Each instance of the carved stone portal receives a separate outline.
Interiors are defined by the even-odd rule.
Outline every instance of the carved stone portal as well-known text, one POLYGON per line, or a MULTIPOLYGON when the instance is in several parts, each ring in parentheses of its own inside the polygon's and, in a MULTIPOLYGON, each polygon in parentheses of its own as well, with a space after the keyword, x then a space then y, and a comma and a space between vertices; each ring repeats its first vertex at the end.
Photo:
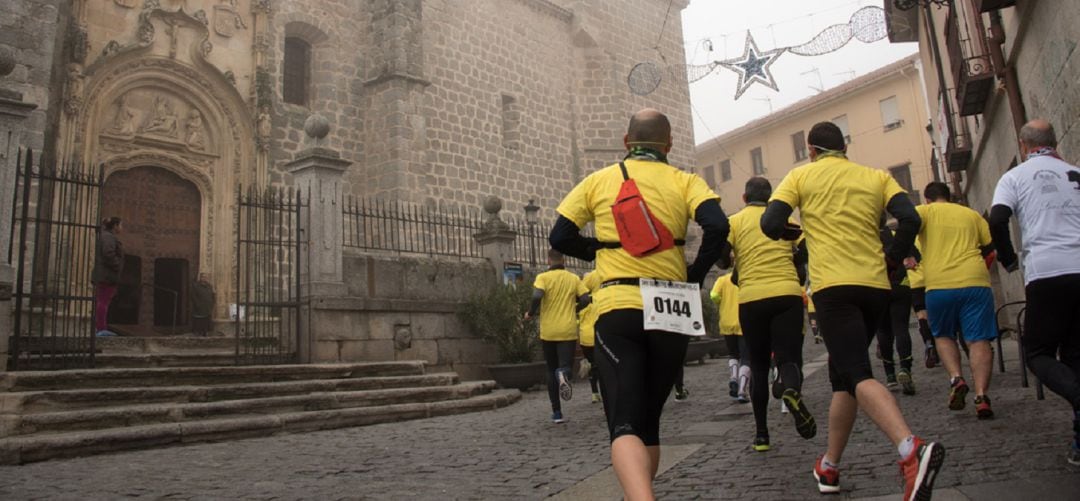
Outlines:
POLYGON ((235 0, 229 0, 228 3, 220 4, 214 6, 214 29, 217 34, 224 37, 232 37, 240 29, 246 29, 247 27, 237 7, 235 0))

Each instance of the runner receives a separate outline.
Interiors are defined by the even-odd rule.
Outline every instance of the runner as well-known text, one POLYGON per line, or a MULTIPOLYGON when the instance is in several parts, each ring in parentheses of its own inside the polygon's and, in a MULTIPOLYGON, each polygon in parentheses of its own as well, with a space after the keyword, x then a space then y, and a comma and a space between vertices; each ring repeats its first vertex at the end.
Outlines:
POLYGON ((987 222, 972 209, 950 202, 951 193, 946 183, 932 182, 924 190, 928 203, 917 208, 923 224, 918 237, 922 251, 921 267, 924 271, 927 310, 938 353, 950 379, 949 410, 964 410, 968 385, 962 376, 960 352, 956 343, 957 327, 961 327, 962 335, 967 342, 972 376, 974 380, 976 396, 974 401, 978 419, 990 419, 994 414, 987 392, 992 373, 992 355, 990 344, 997 336, 993 296, 990 286, 990 278, 982 252, 992 244, 987 222))
POLYGON ((920 219, 906 194, 887 172, 858 165, 846 159, 844 133, 832 122, 822 122, 813 126, 808 135, 812 163, 791 170, 776 189, 760 222, 764 233, 772 239, 781 239, 794 208, 799 208, 809 252, 809 269, 820 326, 829 356, 829 370, 833 391, 828 427, 828 451, 815 462, 814 475, 821 493, 839 493, 839 464, 859 409, 863 410, 896 446, 901 458, 900 465, 905 485, 905 501, 930 498, 934 479, 944 460, 945 450, 940 444, 924 441, 911 433, 894 398, 886 388, 872 377, 868 348, 879 320, 887 307, 889 286, 878 230, 878 217, 885 209, 899 221, 893 245, 885 253, 890 263, 897 267, 909 253, 920 225, 920 219))
POLYGON ((591 301, 591 296, 598 288, 601 282, 599 275, 594 270, 583 275, 582 283, 590 294, 590 298, 584 308, 579 311, 579 342, 583 354, 589 365, 587 373, 592 393, 592 403, 598 403, 602 401, 598 380, 598 372, 595 366, 594 349, 595 342, 594 325, 597 318, 596 309, 591 301))
MULTIPOLYGON (((907 270, 907 274, 911 291, 911 297, 912 309, 916 316, 920 336, 924 343, 924 361, 926 368, 931 369, 937 367, 940 361, 931 331, 925 304, 925 286, 922 269, 916 266, 907 270)), ((916 254, 921 255, 921 251, 916 240, 916 254)))
MULTIPOLYGON (((803 313, 802 290, 797 269, 805 260, 805 247, 786 240, 772 241, 761 232, 760 220, 772 191, 769 181, 761 176, 747 180, 743 197, 747 207, 730 217, 730 241, 739 282, 738 313, 749 355, 752 382, 767 382, 771 358, 775 356, 778 378, 775 388, 782 388, 782 400, 793 415, 798 433, 808 439, 816 436, 816 423, 802 399, 801 390, 802 377, 801 368, 803 313)), ((752 446, 755 451, 766 451, 771 448, 767 420, 769 384, 751 384, 751 397, 757 431, 752 446)))
POLYGON ((1063 161, 1056 151, 1057 140, 1051 123, 1037 119, 1026 124, 1020 131, 1021 150, 1027 157, 1026 161, 1004 174, 996 187, 990 217, 990 223, 999 261, 1006 270, 1015 272, 1019 264, 1009 233, 1009 219, 1015 214, 1020 224, 1027 305, 1022 341, 1028 365, 1043 384, 1069 402, 1073 411, 1073 439, 1068 450, 1067 461, 1080 466, 1080 209, 1080 168, 1063 161))
MULTIPOLYGON (((882 317, 877 330, 878 356, 882 361, 886 375, 886 384, 891 390, 899 384, 904 395, 915 395, 915 388, 912 376, 912 345, 909 329, 909 322, 912 308, 911 301, 912 296, 906 271, 901 267, 889 276, 891 287, 888 310, 882 317), (894 357, 894 345, 900 360, 900 369, 897 373, 894 357)), ((885 248, 889 248, 894 237, 893 232, 888 226, 883 225, 880 231, 880 237, 885 248)))
MULTIPOLYGON (((660 449, 659 425, 663 407, 675 381, 678 368, 684 361, 689 337, 672 330, 659 330, 642 312, 646 300, 652 309, 661 291, 675 298, 671 304, 700 302, 699 292, 691 285, 639 287, 642 277, 701 285, 713 264, 721 257, 729 226, 716 195, 701 178, 666 164, 666 154, 672 147, 670 121, 658 110, 644 109, 633 115, 624 142, 628 152, 624 162, 608 166, 584 178, 557 207, 560 215, 550 235, 552 246, 574 257, 596 262, 596 271, 605 280, 593 297, 599 317, 595 325, 598 369, 610 435, 613 467, 627 499, 653 499, 652 481, 659 465, 660 449), (704 228, 699 251, 693 263, 687 267, 683 246, 688 224, 691 218, 704 228), (580 229, 593 220, 598 240, 581 236, 580 229), (616 210, 622 217, 616 222, 616 210)), ((666 328, 688 333, 690 322, 666 328)), ((674 322, 672 311, 654 313, 674 322)), ((700 308, 690 309, 690 318, 701 318, 700 308)), ((703 333, 700 323, 694 333, 703 333)))
POLYGON ((740 403, 746 403, 750 401, 749 390, 751 379, 751 370, 749 364, 749 351, 746 345, 739 319, 739 288, 733 281, 733 272, 719 276, 710 292, 710 299, 718 305, 719 321, 719 330, 728 348, 729 360, 729 395, 740 403))
POLYGON ((806 306, 808 322, 813 336, 815 344, 820 344, 822 341, 817 321, 816 308, 813 301, 811 286, 808 282, 804 291, 804 295, 806 306))
POLYGON ((547 386, 552 409, 552 421, 557 424, 565 422, 561 409, 560 397, 564 400, 572 399, 571 370, 578 337, 578 325, 576 313, 578 298, 587 294, 587 290, 578 277, 565 269, 563 255, 555 249, 550 249, 547 255, 549 270, 539 274, 535 279, 533 297, 529 310, 524 315, 523 319, 527 321, 540 314, 540 337, 547 369, 547 386))

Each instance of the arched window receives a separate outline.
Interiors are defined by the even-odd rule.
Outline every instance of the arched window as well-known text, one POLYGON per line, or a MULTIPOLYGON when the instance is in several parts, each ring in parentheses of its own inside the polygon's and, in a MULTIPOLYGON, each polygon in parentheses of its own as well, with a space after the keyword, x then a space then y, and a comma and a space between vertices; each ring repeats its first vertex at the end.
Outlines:
POLYGON ((286 103, 304 106, 309 104, 311 91, 310 81, 312 58, 311 45, 303 39, 296 37, 285 37, 283 65, 283 98, 286 103))

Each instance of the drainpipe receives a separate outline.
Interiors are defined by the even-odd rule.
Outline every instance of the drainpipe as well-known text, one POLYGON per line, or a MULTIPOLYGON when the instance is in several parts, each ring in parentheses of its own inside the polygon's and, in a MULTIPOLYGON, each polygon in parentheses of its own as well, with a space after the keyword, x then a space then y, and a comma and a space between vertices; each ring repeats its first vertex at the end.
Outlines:
MULTIPOLYGON (((938 95, 941 99, 946 122, 950 128, 950 134, 957 134, 957 128, 952 120, 952 108, 943 69, 943 64, 938 43, 936 29, 929 1, 924 6, 924 15, 927 25, 928 33, 939 83, 938 95)), ((964 192, 960 189, 958 173, 947 173, 948 158, 940 158, 939 167, 944 168, 952 185, 952 191, 959 196, 964 192)), ((948 145, 941 145, 941 150, 947 150, 948 145)), ((937 171, 934 176, 937 178, 937 171)))
POLYGON ((996 10, 989 13, 991 22, 990 30, 991 34, 989 47, 989 51, 997 78, 1003 83, 1006 93, 1017 139, 1017 144, 1019 148, 1019 131, 1027 121, 1026 111, 1019 90, 1019 86, 1015 66, 1006 62, 1002 47, 1005 42, 1005 33, 1000 12, 996 10))

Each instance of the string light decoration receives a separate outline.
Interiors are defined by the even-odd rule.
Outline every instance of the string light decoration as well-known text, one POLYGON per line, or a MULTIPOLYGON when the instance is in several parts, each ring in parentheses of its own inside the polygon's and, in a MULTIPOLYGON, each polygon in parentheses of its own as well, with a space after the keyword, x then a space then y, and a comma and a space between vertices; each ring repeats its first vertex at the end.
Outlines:
MULTIPOLYGON (((778 92, 778 86, 768 68, 780 55, 786 52, 805 57, 819 56, 840 50, 854 39, 864 43, 872 43, 886 38, 888 34, 884 9, 876 6, 867 6, 854 11, 847 24, 836 24, 825 28, 809 41, 800 45, 781 47, 768 51, 760 51, 748 31, 742 57, 721 61, 716 61, 703 65, 672 65, 666 68, 674 80, 680 82, 684 77, 689 84, 701 80, 718 68, 722 67, 737 73, 739 78, 734 99, 739 99, 747 89, 757 82, 778 92)), ((641 62, 632 68, 628 77, 628 85, 634 94, 643 96, 654 92, 660 85, 663 79, 661 68, 650 62, 641 62)), ((894 0, 894 4, 912 2, 947 3, 951 0, 894 0)))

